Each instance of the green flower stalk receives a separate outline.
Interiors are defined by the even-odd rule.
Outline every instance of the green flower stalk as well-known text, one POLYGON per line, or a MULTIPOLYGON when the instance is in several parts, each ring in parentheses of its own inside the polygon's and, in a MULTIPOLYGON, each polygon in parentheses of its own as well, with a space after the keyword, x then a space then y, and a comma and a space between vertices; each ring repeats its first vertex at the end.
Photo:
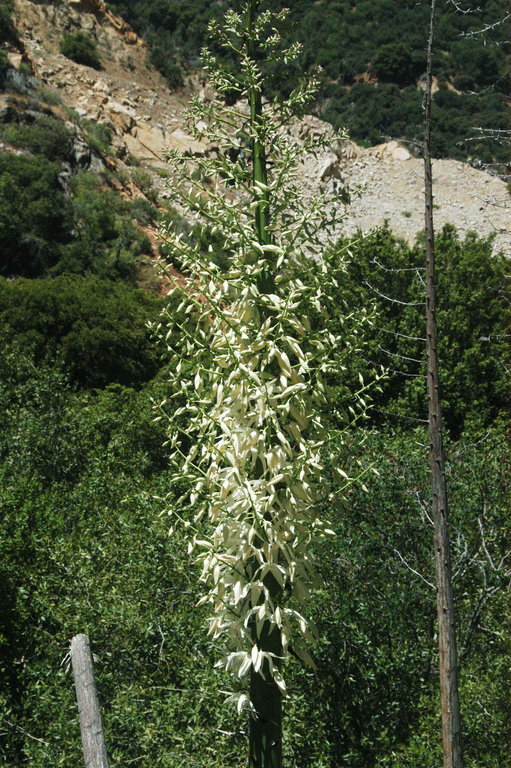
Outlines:
MULTIPOLYGON (((303 609, 311 585, 317 583, 312 543, 331 534, 327 522, 317 516, 314 490, 321 478, 324 454, 342 435, 325 432, 317 407, 327 399, 328 382, 338 381, 358 344, 359 327, 367 317, 345 317, 345 335, 333 335, 327 328, 327 317, 340 313, 333 297, 342 257, 327 241, 342 197, 324 191, 304 201, 300 188, 300 159, 326 145, 327 139, 293 140, 290 123, 305 110, 316 90, 313 78, 302 83, 283 104, 264 104, 264 61, 286 66, 297 60, 299 46, 284 51, 278 28, 286 13, 256 12, 260 3, 250 0, 239 13, 227 12, 223 27, 215 25, 212 32, 237 63, 229 68, 204 51, 204 62, 218 97, 210 103, 195 98, 188 114, 189 129, 197 139, 206 139, 215 149, 197 161, 197 171, 191 175, 188 159, 169 153, 173 174, 169 188, 177 203, 194 213, 200 225, 221 239, 230 264, 226 270, 209 261, 187 237, 165 229, 161 232, 169 253, 176 254, 189 279, 186 288, 175 284, 170 294, 178 298, 178 307, 164 313, 159 330, 170 351, 171 398, 157 406, 169 421, 168 442, 176 485, 186 479, 191 490, 169 510, 179 517, 179 509, 190 504, 197 510, 190 530, 190 551, 196 550, 207 592, 201 602, 210 604, 209 634, 227 649, 219 663, 239 679, 250 678, 249 690, 241 688, 231 696, 240 711, 251 711, 250 766, 281 766, 281 699, 287 693, 281 664, 290 651, 308 664, 313 663, 306 646, 313 636, 303 609), (239 97, 235 106, 226 106, 221 97, 226 91, 239 97), (181 346, 174 345, 174 330, 180 329, 181 346)), ((362 380, 357 392, 347 393, 345 402, 335 404, 357 420, 366 410, 362 394, 367 387, 362 380)), ((345 472, 339 470, 344 483, 350 483, 345 472)))

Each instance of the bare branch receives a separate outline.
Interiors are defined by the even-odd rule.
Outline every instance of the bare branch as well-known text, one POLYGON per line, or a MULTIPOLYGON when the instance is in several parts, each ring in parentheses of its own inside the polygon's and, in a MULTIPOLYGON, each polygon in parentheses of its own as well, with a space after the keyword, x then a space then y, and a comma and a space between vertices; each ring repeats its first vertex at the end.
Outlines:
POLYGON ((382 298, 391 302, 406 306, 424 306, 425 302, 424 301, 418 302, 409 302, 403 301, 389 297, 380 292, 371 285, 366 281, 363 283, 368 286, 373 292, 382 298))
POLYGON ((436 586, 430 582, 419 572, 412 568, 397 549, 393 549, 393 551, 398 557, 405 567, 417 576, 432 589, 436 591, 436 586))

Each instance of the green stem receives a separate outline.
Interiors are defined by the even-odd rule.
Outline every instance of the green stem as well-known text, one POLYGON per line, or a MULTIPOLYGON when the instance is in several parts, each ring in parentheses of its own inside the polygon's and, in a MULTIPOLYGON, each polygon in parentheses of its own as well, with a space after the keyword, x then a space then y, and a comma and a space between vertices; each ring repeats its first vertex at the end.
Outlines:
MULTIPOLYGON (((280 691, 271 674, 266 659, 259 672, 251 671, 250 686, 250 698, 256 713, 250 717, 249 740, 249 768, 282 768, 282 697, 280 691)), ((262 95, 259 88, 253 85, 249 89, 250 119, 254 193, 258 202, 255 211, 255 232, 257 241, 262 245, 271 244, 271 236, 269 231, 270 197, 268 190, 262 193, 257 188, 256 182, 268 187, 268 179, 263 127, 262 95)), ((282 655, 282 647, 280 630, 268 622, 264 623, 258 637, 255 620, 252 624, 252 641, 263 651, 274 654, 276 664, 282 655)), ((253 32, 258 0, 249 0, 248 6, 246 36, 247 54, 252 60, 256 59, 255 42, 253 32)), ((271 259, 258 281, 258 289, 264 293, 273 293, 275 288, 271 259)), ((281 590, 274 577, 268 577, 266 583, 272 597, 276 597, 281 590)))
MULTIPOLYGON (((260 89, 252 85, 249 89, 250 123, 252 141, 251 145, 254 188, 258 203, 255 210, 255 231, 258 242, 262 245, 271 244, 271 236, 269 230, 270 196, 269 191, 257 192, 256 182, 268 187, 268 180, 266 156, 266 150, 263 138, 263 122, 262 95, 260 89)), ((253 34, 254 22, 258 4, 258 0, 250 0, 248 7, 247 20, 247 53, 249 58, 256 60, 255 42, 253 34)), ((270 263, 263 273, 259 281, 259 290, 264 293, 271 293, 274 289, 274 281, 270 263)))
MULTIPOLYGON (((250 687, 250 698, 256 714, 250 718, 249 740, 249 768, 282 768, 282 698, 278 687, 270 674, 267 661, 265 661, 260 673, 251 672, 250 687)), ((260 638, 255 638, 255 627, 253 626, 253 640, 257 640, 259 646, 262 650, 271 652, 278 656, 282 654, 280 631, 276 626, 272 628, 269 622, 265 622, 262 628, 260 638)))

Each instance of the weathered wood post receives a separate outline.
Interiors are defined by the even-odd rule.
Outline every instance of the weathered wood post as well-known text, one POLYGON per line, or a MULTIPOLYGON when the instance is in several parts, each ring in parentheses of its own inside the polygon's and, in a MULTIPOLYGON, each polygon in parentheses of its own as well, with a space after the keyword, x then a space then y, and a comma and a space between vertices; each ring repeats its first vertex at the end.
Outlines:
POLYGON ((87 635, 79 634, 72 638, 70 653, 77 698, 84 758, 86 768, 108 768, 108 762, 98 698, 94 677, 92 656, 87 635))

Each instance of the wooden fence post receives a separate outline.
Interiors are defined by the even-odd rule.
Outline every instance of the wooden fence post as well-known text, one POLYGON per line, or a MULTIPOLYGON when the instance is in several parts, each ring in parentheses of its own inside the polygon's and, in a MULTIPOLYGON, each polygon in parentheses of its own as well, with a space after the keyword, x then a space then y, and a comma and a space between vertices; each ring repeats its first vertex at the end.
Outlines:
POLYGON ((70 653, 77 699, 80 721, 81 734, 85 764, 86 768, 108 768, 108 761, 103 732, 102 723, 93 669, 93 660, 87 635, 79 634, 72 638, 70 653))

